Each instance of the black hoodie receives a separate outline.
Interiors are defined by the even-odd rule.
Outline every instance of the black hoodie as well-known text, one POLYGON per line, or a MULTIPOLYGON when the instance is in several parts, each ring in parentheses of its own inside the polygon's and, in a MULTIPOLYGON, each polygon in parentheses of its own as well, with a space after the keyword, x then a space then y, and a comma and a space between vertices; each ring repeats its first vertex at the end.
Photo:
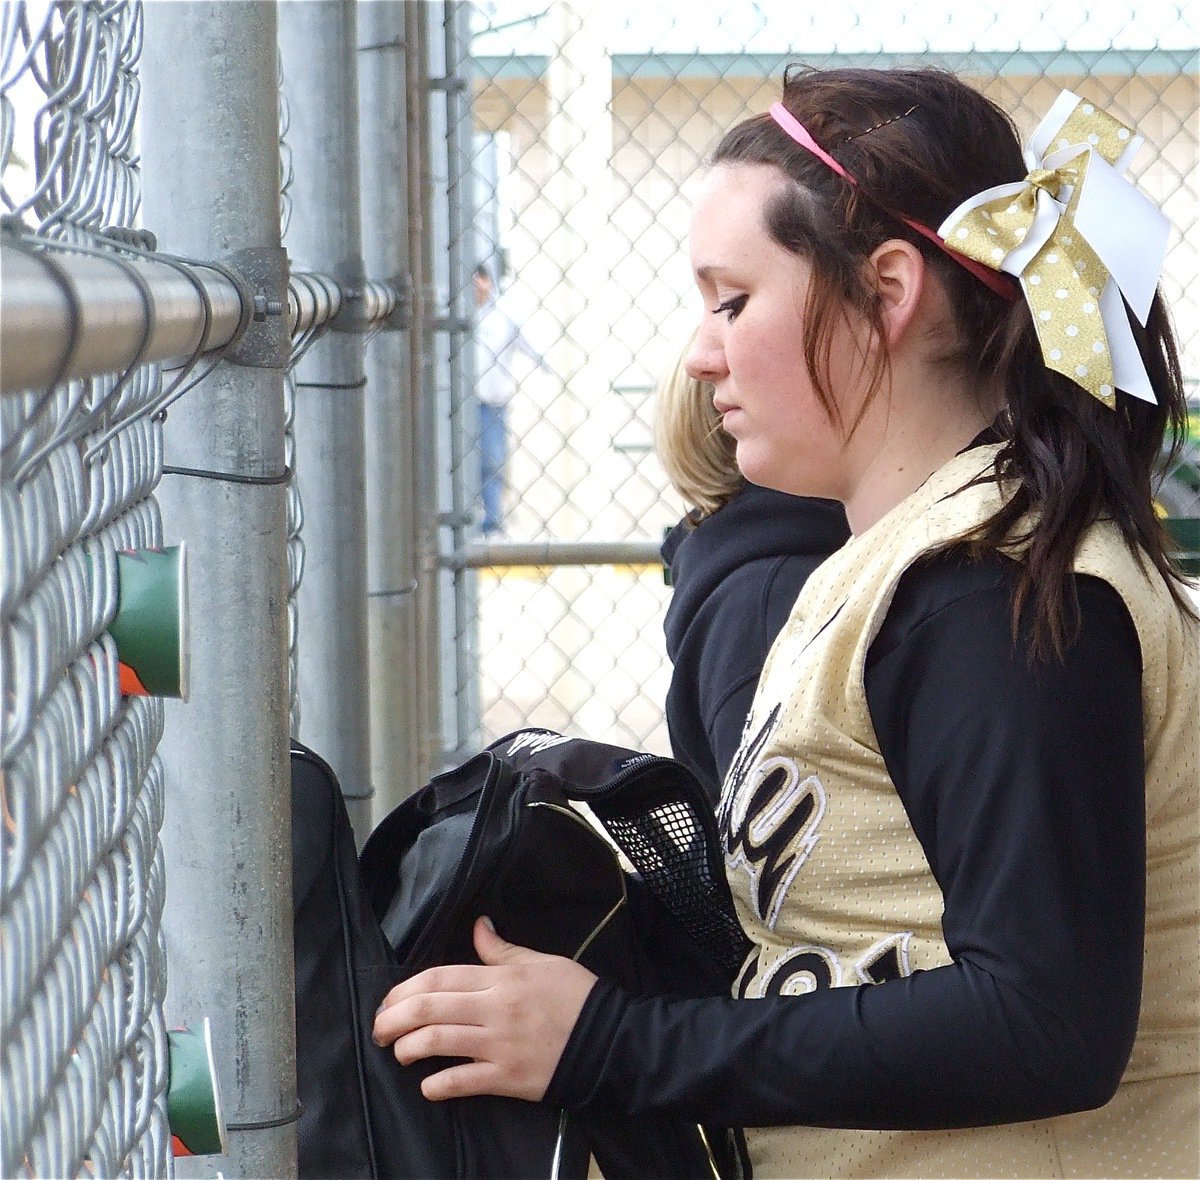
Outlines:
POLYGON ((738 744, 766 654, 810 573, 850 536, 842 505, 832 501, 796 496, 748 484, 733 499, 697 526, 685 519, 671 531, 661 549, 670 572, 674 592, 664 622, 667 654, 675 667, 666 700, 666 715, 673 754, 702 780, 715 803, 726 771, 738 744))

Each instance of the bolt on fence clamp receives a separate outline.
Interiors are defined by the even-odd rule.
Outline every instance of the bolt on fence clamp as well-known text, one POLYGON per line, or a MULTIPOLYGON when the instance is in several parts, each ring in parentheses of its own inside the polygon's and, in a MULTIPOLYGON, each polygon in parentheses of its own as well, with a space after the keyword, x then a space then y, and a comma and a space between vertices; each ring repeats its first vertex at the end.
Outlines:
POLYGON ((343 261, 334 268, 333 276, 341 292, 341 306, 329 325, 331 331, 364 335, 373 328, 366 308, 365 295, 367 280, 364 261, 360 256, 343 261))
POLYGON ((396 295, 396 300, 392 311, 381 322, 379 326, 381 330, 408 330, 412 325, 413 294, 414 286, 411 273, 403 272, 387 280, 386 284, 396 295))
POLYGON ((238 281, 243 305, 243 323, 239 337, 223 358, 231 363, 248 367, 286 369, 290 358, 291 346, 287 294, 290 262, 284 247, 258 247, 238 251, 221 260, 238 281))
POLYGON ((260 323, 266 321, 269 316, 278 316, 283 314, 284 306, 283 301, 276 299, 269 299, 265 292, 259 292, 253 296, 253 306, 252 321, 260 323))

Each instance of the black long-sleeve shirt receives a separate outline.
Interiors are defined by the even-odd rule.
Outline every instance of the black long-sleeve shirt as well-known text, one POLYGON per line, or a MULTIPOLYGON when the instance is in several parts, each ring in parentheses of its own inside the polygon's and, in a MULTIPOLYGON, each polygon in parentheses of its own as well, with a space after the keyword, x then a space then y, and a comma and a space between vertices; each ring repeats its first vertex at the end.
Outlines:
POLYGON ((1029 664, 1025 630, 1014 645, 1010 627, 1012 564, 1001 556, 976 564, 949 553, 907 571, 869 654, 864 688, 885 763, 944 896, 944 935, 953 963, 886 983, 753 1000, 634 998, 602 981, 592 991, 560 1062, 546 1099, 561 1106, 672 1114, 725 1125, 804 1125, 883 1129, 932 1129, 1025 1120, 1095 1107, 1112 1095, 1129 1056, 1139 1008, 1144 917, 1144 784, 1139 642, 1128 612, 1116 592, 1098 579, 1077 577, 1082 627, 1063 658, 1029 664))

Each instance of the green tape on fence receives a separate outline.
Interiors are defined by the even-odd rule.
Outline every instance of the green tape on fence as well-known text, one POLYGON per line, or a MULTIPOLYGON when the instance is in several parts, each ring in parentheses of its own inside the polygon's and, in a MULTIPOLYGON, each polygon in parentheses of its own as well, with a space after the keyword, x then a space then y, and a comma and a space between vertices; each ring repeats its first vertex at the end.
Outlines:
POLYGON ((119 602, 117 614, 109 629, 116 643, 120 659, 136 676, 122 682, 123 690, 158 696, 188 698, 188 608, 185 546, 172 547, 119 552, 117 556, 119 576, 119 602))
POLYGON ((207 1155, 228 1153, 226 1129, 212 1045, 210 1020, 205 1016, 197 1029, 186 1028, 169 1031, 169 1084, 167 1097, 168 1119, 175 1155, 207 1155))

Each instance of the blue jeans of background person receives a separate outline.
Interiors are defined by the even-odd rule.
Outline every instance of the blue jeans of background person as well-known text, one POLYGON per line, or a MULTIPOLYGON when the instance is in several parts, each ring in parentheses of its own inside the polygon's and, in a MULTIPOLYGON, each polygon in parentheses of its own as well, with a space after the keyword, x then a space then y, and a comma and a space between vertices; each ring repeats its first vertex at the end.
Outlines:
POLYGON ((500 530, 503 519, 502 497, 505 485, 505 471, 508 451, 507 408, 480 402, 480 422, 481 488, 484 514, 480 529, 484 534, 500 530))

